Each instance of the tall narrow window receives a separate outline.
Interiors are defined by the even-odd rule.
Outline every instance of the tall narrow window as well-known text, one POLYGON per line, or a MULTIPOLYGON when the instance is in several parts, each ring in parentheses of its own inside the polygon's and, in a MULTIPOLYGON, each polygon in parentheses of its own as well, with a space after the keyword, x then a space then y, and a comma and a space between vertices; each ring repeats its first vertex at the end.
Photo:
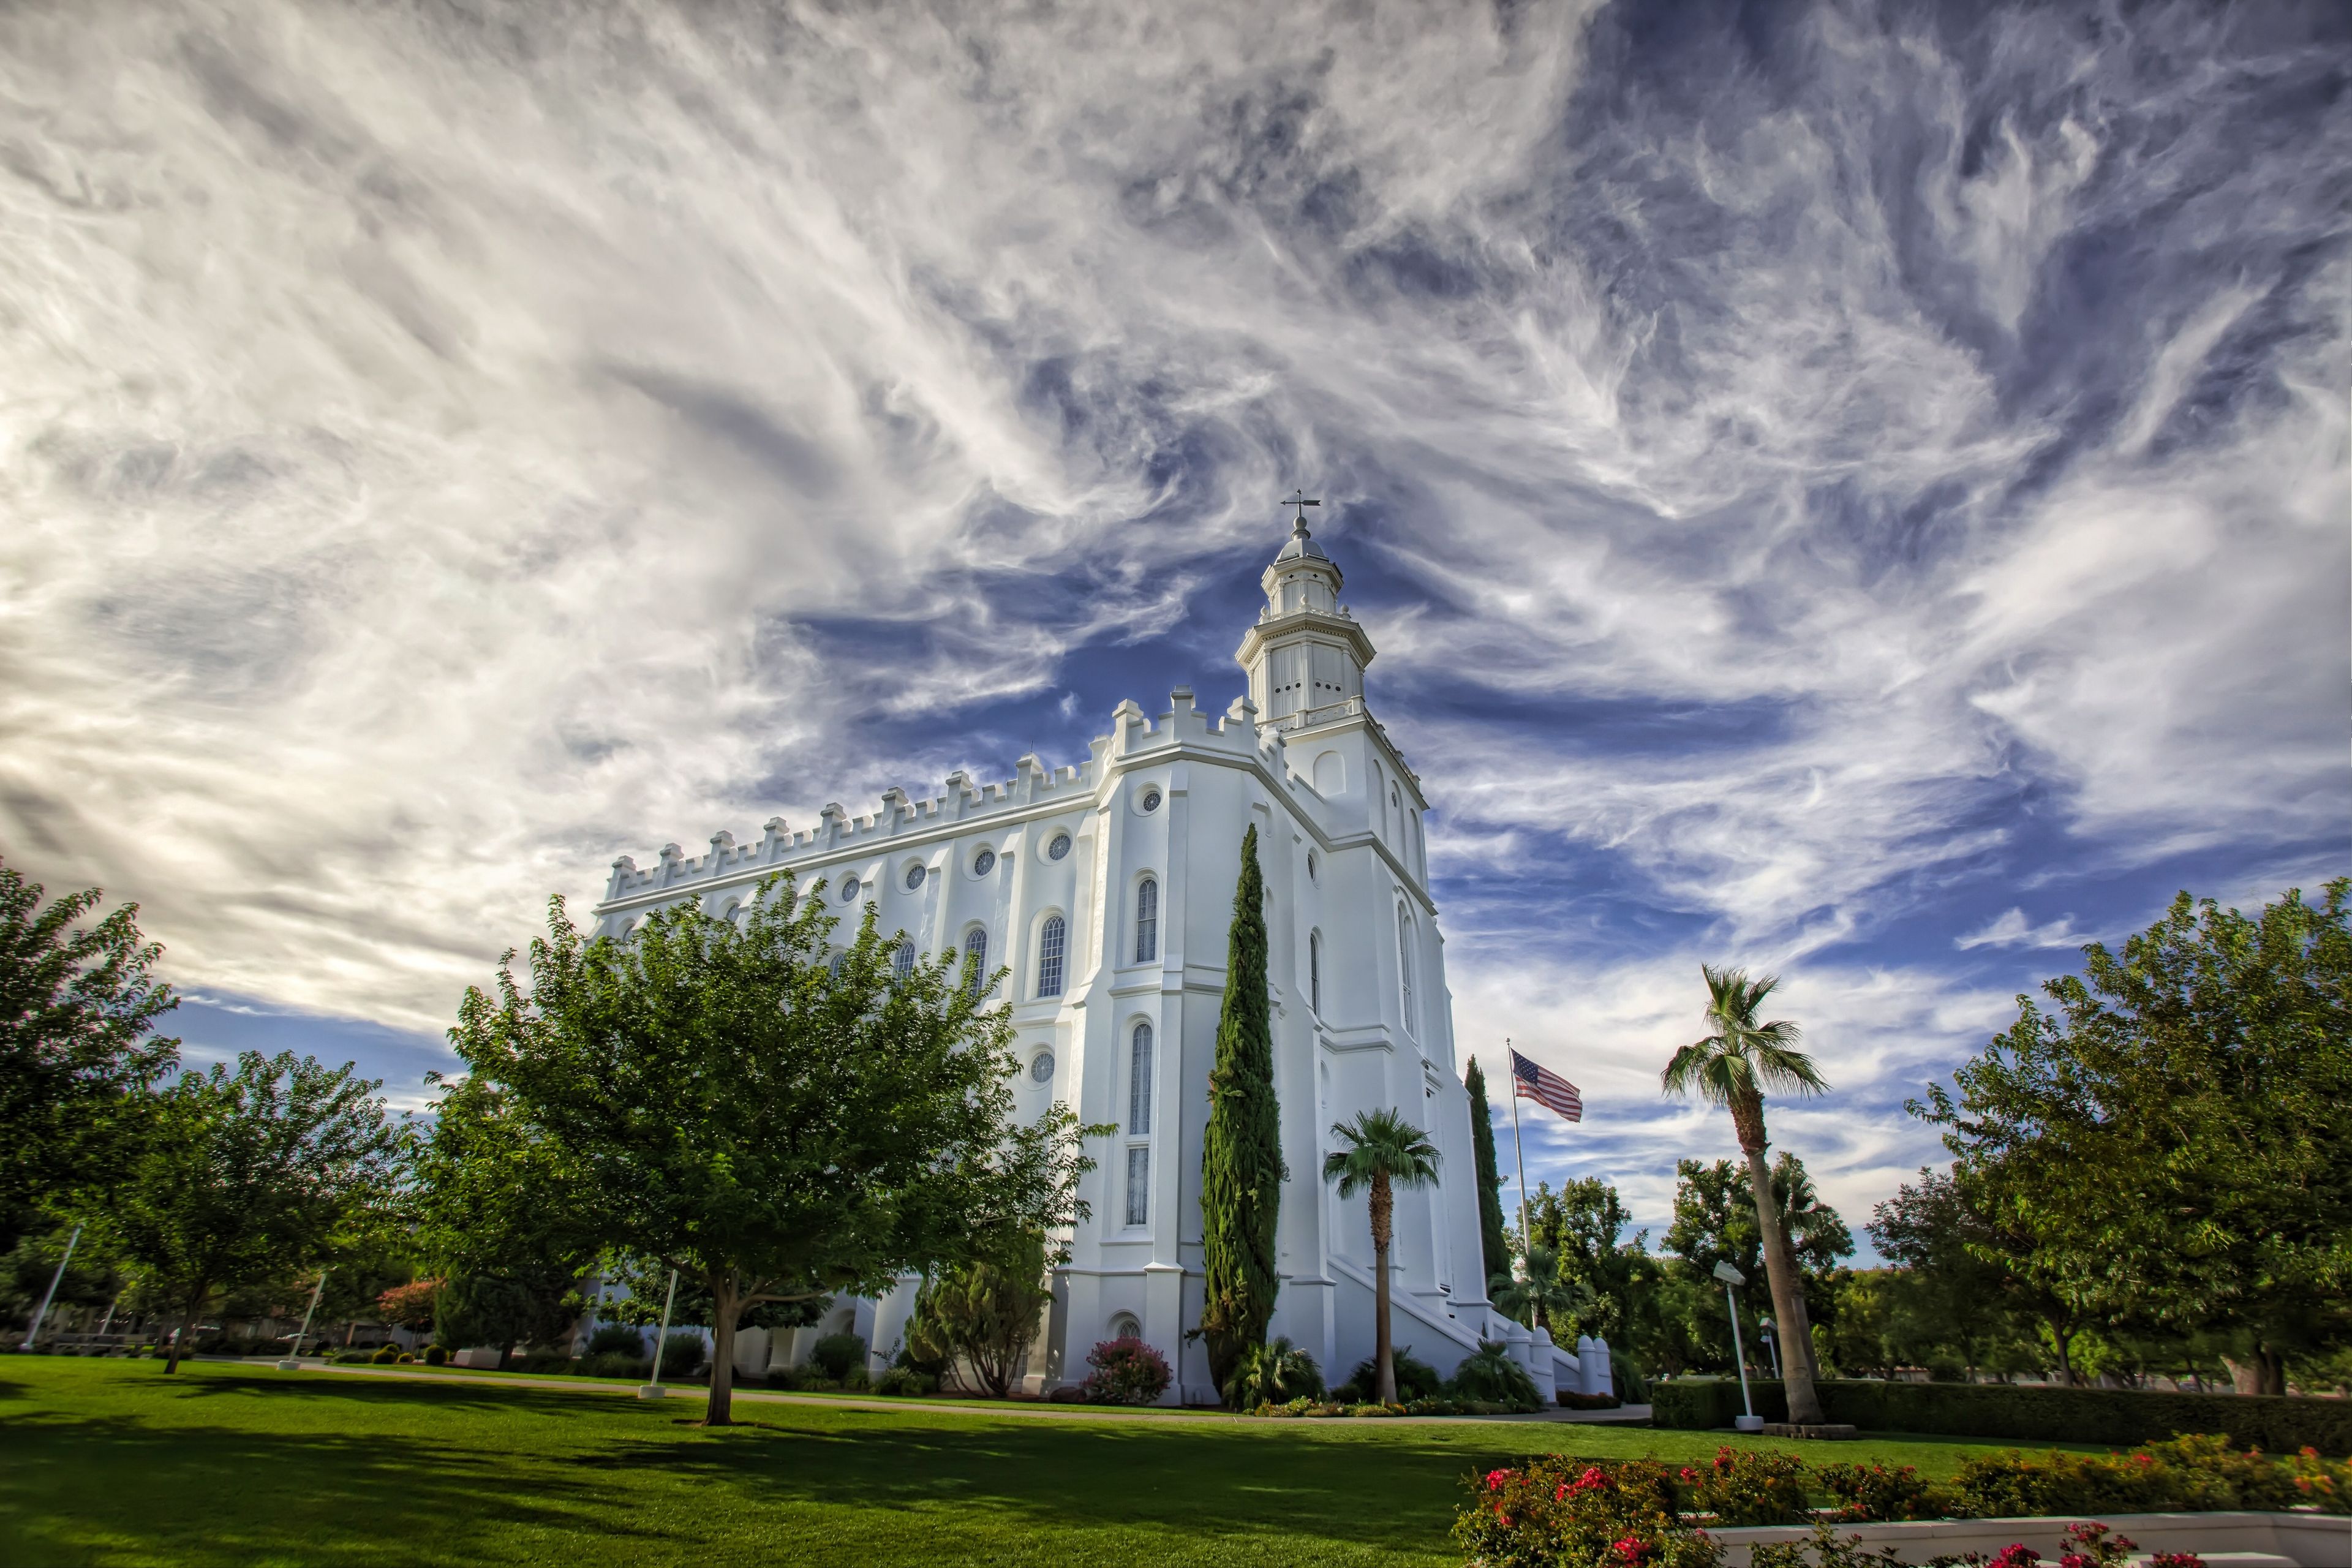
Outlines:
POLYGON ((1130 1100, 1128 1131, 1132 1135, 1147 1135, 1150 1132, 1153 1030, 1150 1022, 1139 1022, 1131 1032, 1130 1100))
POLYGON ((902 982, 910 978, 913 973, 916 956, 915 947, 911 940, 901 933, 893 953, 893 968, 895 979, 902 982))
POLYGON ((1057 914, 1048 918, 1041 927, 1038 965, 1037 994, 1041 997, 1059 996, 1062 993, 1066 928, 1065 919, 1057 914))
POLYGON ((979 995, 987 983, 988 939, 985 927, 974 926, 966 934, 963 944, 967 971, 966 985, 971 994, 979 995))
POLYGON ((1148 1225, 1150 1151, 1148 1146, 1135 1146, 1128 1149, 1125 1223, 1131 1227, 1148 1225))
POLYGON ((1157 879, 1147 878, 1140 883, 1137 896, 1137 913, 1135 963, 1152 962, 1158 958, 1157 939, 1159 892, 1157 879))
POLYGON ((1320 932, 1310 933, 1309 952, 1309 973, 1310 1010, 1320 1015, 1320 932))
POLYGON ((1400 904, 1397 914, 1399 966, 1402 1016, 1408 1029, 1412 1028, 1413 1012, 1411 924, 1403 906, 1400 904))

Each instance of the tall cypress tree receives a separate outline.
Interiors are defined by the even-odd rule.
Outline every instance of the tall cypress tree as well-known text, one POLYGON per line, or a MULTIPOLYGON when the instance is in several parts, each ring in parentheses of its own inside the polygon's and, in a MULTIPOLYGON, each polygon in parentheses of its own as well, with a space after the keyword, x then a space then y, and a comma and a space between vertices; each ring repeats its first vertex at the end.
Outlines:
POLYGON ((1227 976, 1209 1087, 1211 1104, 1204 1141, 1202 1197, 1205 1297, 1201 1326, 1216 1384, 1222 1391, 1245 1348, 1264 1343, 1277 1292, 1276 1231, 1282 1184, 1288 1175, 1281 1152, 1267 985, 1267 945, 1255 825, 1244 836, 1229 936, 1227 976))
POLYGON ((1501 1186, 1485 1078, 1474 1056, 1469 1062, 1464 1084, 1470 1101, 1482 1241, 1486 1273, 1488 1279, 1510 1274, 1510 1254, 1500 1193, 1501 1186))

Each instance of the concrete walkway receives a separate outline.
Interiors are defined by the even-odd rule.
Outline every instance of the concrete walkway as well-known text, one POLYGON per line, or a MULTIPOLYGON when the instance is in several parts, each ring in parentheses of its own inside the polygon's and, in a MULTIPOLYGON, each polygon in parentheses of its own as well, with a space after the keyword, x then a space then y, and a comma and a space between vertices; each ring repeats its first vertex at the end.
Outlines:
MULTIPOLYGON (((1251 1416, 1211 1409, 1059 1405, 1023 1401, 926 1399, 918 1397, 863 1397, 797 1393, 740 1386, 732 1392, 735 1401, 885 1412, 920 1411, 965 1415, 1101 1420, 1161 1420, 1267 1423, 1286 1419, 1251 1416)), ((301 1371, 463 1386, 483 1384, 634 1398, 637 1384, 559 1374, 526 1376, 496 1373, 450 1373, 426 1368, 331 1363, 305 1358, 301 1371)), ((1482 1416, 1429 1416, 1301 1418, 1314 1426, 1359 1420, 1413 1424, 1477 1421, 1530 1424, 1645 1424, 1652 1409, 1644 1405, 1603 1411, 1550 1410, 1530 1414, 1482 1416)), ((701 1399, 709 1392, 702 1384, 667 1384, 669 1398, 701 1399)))

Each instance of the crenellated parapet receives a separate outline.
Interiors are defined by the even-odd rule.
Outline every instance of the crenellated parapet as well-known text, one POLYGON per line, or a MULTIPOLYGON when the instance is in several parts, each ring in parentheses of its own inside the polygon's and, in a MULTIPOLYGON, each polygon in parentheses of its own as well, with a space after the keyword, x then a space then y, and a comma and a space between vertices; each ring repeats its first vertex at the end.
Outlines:
POLYGON ((1246 696, 1237 697, 1222 717, 1200 710, 1190 687, 1172 690, 1170 708, 1154 722, 1132 699, 1115 708, 1109 732, 1093 738, 1086 761, 1055 768, 1033 752, 1018 758, 1011 779, 978 784, 962 769, 948 774, 938 794, 915 796, 896 784, 884 791, 874 812, 854 816, 837 801, 824 805, 815 827, 795 832, 782 816, 770 818, 759 841, 740 843, 726 829, 712 835, 706 855, 688 858, 677 844, 664 846, 655 865, 642 869, 629 855, 615 859, 604 898, 608 901, 865 849, 909 836, 983 826, 992 820, 1032 815, 1045 809, 1094 806, 1118 774, 1138 766, 1161 763, 1189 752, 1260 767, 1267 777, 1313 807, 1318 798, 1288 773, 1286 739, 1279 726, 1259 723, 1255 707, 1246 696))

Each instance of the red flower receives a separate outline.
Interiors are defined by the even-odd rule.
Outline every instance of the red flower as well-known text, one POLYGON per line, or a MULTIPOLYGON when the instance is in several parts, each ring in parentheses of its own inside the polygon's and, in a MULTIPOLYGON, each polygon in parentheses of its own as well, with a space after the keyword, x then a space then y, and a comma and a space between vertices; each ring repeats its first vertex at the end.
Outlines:
POLYGON ((2006 1547, 1990 1561, 1990 1568, 2032 1568, 2042 1560, 2039 1552, 2021 1542, 2006 1547))
POLYGON ((1560 1482, 1555 1490, 1555 1501, 1563 1500, 1571 1489, 1567 1482, 1560 1482))
POLYGON ((1686 1482, 1695 1482, 1698 1480, 1698 1473, 1693 1468, 1689 1467, 1683 1467, 1679 1472, 1681 1479, 1686 1482))
POLYGON ((1639 1564, 1654 1552, 1654 1548, 1633 1537, 1625 1537, 1614 1542, 1612 1549, 1620 1560, 1630 1564, 1639 1564))
POLYGON ((1487 1472, 1486 1479, 1486 1486, 1490 1491, 1498 1490, 1512 1473, 1508 1468, 1499 1468, 1487 1472))

